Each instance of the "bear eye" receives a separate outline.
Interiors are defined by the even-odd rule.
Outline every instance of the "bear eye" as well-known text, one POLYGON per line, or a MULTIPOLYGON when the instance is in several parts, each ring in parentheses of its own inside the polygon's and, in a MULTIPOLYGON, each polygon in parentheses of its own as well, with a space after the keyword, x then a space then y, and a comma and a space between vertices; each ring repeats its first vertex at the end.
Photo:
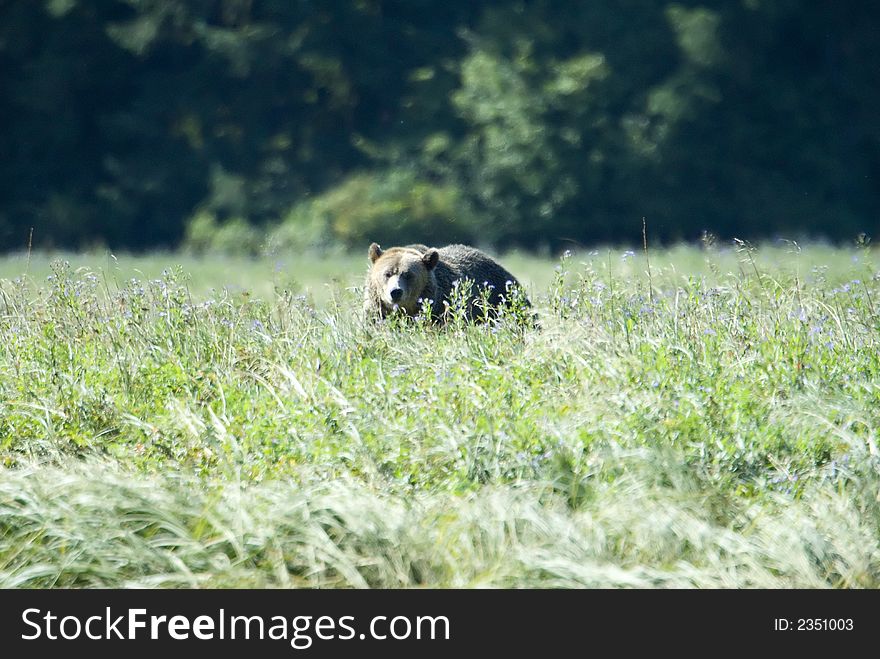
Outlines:
POLYGON ((392 274, 391 271, 387 271, 384 273, 384 277, 387 279, 390 278, 392 274))

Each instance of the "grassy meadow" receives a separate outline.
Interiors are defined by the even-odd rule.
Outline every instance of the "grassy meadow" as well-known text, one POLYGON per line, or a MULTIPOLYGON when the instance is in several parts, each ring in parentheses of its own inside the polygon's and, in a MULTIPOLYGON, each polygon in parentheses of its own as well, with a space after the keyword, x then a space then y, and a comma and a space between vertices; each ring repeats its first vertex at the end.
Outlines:
POLYGON ((682 247, 645 252, 616 249, 583 250, 558 260, 509 253, 499 260, 525 283, 542 327, 523 331, 512 323, 477 326, 455 323, 443 329, 412 323, 363 324, 360 314, 365 254, 248 259, 181 255, 21 254, 0 258, 0 587, 837 587, 880 588, 880 251, 788 245, 682 247))

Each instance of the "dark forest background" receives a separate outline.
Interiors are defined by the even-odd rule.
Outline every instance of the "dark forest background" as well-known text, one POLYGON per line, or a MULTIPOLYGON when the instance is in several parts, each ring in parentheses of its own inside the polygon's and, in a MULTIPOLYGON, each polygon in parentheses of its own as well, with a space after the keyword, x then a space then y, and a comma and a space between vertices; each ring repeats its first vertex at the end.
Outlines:
POLYGON ((876 229, 880 198, 880 3, 777 0, 678 2, 635 0, 481 2, 361 0, 326 2, 299 0, 0 0, 0 248, 23 249, 33 226, 35 244, 46 247, 140 249, 181 246, 242 251, 380 243, 464 241, 505 247, 550 248, 599 242, 635 242, 644 216, 654 241, 694 240, 706 229, 719 237, 851 240, 876 229))

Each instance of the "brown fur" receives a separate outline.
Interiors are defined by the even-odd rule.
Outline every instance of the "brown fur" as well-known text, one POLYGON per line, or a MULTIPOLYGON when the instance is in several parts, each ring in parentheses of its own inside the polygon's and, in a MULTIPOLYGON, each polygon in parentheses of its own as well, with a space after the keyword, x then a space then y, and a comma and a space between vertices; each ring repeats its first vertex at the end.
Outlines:
POLYGON ((451 245, 437 249, 418 244, 405 247, 394 247, 383 251, 378 244, 372 243, 368 252, 371 265, 366 278, 364 298, 364 309, 367 316, 380 317, 396 312, 412 317, 421 312, 423 300, 427 300, 433 319, 443 322, 447 319, 450 300, 457 282, 469 280, 473 283, 466 301, 465 312, 468 320, 476 320, 486 316, 485 310, 478 309, 480 296, 487 296, 491 317, 498 306, 509 303, 516 287, 520 286, 517 280, 505 269, 482 251, 463 245, 451 245))

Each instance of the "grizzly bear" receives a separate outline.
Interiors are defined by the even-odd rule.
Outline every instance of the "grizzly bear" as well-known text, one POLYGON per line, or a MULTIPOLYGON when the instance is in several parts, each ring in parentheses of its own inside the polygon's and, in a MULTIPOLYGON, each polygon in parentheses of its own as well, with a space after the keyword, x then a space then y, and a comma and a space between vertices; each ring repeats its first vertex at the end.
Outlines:
POLYGON ((423 308, 423 300, 429 307, 432 320, 443 323, 448 320, 456 287, 469 287, 469 290, 459 289, 465 315, 469 321, 497 317, 497 309, 502 305, 510 305, 518 299, 523 308, 531 307, 516 278, 488 255, 475 248, 459 244, 436 248, 416 244, 382 250, 378 244, 372 243, 369 248, 370 267, 367 275, 364 296, 364 310, 367 317, 382 318, 396 311, 411 317, 417 316, 423 308))

